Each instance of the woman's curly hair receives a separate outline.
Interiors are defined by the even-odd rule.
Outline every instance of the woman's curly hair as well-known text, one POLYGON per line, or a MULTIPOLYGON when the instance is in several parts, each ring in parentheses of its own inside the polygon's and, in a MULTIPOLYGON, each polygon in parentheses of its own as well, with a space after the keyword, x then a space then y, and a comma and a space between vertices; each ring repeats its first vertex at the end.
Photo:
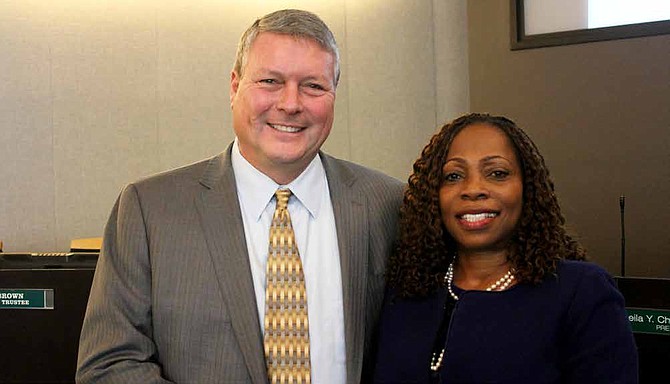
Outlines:
POLYGON ((512 121, 504 117, 473 113, 458 118, 442 127, 424 148, 413 166, 413 174, 409 177, 400 214, 399 239, 395 252, 391 257, 387 276, 390 285, 394 286, 400 296, 419 296, 429 294, 441 286, 448 266, 456 252, 455 242, 442 223, 439 202, 439 191, 444 179, 443 169, 450 145, 457 134, 468 125, 481 123, 498 127, 508 136, 514 147, 523 174, 523 206, 520 218, 510 243, 508 258, 515 270, 517 282, 538 283, 548 274, 555 273, 559 259, 586 260, 585 250, 566 232, 565 224, 548 170, 538 149, 526 133, 512 121))

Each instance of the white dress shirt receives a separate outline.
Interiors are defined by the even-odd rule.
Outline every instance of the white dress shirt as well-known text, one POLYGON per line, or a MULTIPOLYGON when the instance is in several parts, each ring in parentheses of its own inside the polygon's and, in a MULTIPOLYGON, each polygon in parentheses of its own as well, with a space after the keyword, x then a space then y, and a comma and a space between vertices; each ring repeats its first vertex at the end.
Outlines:
POLYGON ((274 192, 280 188, 289 188, 293 194, 289 200, 288 207, 304 272, 307 296, 310 342, 311 380, 314 384, 346 383, 346 365, 342 285, 339 253, 334 215, 325 171, 318 155, 296 179, 287 185, 280 185, 255 168, 240 154, 236 138, 232 150, 231 158, 243 221, 261 329, 264 333, 266 270, 269 242, 269 230, 276 203, 274 192))

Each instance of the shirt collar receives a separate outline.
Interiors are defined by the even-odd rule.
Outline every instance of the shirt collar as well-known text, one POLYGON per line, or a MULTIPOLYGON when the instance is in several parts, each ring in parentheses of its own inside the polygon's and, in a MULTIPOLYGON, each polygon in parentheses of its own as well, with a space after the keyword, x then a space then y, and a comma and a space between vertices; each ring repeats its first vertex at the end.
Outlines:
POLYGON ((251 165, 240 153, 237 138, 235 138, 231 154, 231 161, 237 184, 239 197, 242 203, 256 219, 260 219, 261 215, 270 202, 276 190, 280 188, 289 188, 297 199, 309 212, 312 217, 317 218, 320 211, 322 193, 328 193, 325 171, 319 155, 317 154, 304 171, 288 185, 280 185, 251 165))

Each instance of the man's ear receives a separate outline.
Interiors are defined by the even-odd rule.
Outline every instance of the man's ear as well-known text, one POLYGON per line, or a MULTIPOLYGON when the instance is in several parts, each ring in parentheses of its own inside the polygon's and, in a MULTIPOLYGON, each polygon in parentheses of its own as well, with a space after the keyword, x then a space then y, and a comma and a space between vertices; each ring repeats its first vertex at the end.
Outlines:
POLYGON ((232 72, 231 70, 230 91, 230 100, 231 106, 232 108, 233 101, 237 92, 239 87, 240 77, 234 70, 232 72))

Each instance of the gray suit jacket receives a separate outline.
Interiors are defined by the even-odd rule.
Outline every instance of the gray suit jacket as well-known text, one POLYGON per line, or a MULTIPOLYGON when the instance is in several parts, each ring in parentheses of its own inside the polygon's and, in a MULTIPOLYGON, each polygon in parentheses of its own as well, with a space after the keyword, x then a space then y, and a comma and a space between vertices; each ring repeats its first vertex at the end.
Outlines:
MULTIPOLYGON (((228 147, 227 151, 211 159, 153 176, 127 186, 121 193, 113 209, 104 233, 103 248, 97 265, 81 335, 76 377, 78 383, 267 383, 262 340, 242 221, 228 147)), ((397 215, 402 197, 403 183, 380 173, 321 153, 328 180, 335 217, 341 261, 344 307, 347 383, 359 383, 367 368, 384 290, 384 271, 396 234, 397 215)))

